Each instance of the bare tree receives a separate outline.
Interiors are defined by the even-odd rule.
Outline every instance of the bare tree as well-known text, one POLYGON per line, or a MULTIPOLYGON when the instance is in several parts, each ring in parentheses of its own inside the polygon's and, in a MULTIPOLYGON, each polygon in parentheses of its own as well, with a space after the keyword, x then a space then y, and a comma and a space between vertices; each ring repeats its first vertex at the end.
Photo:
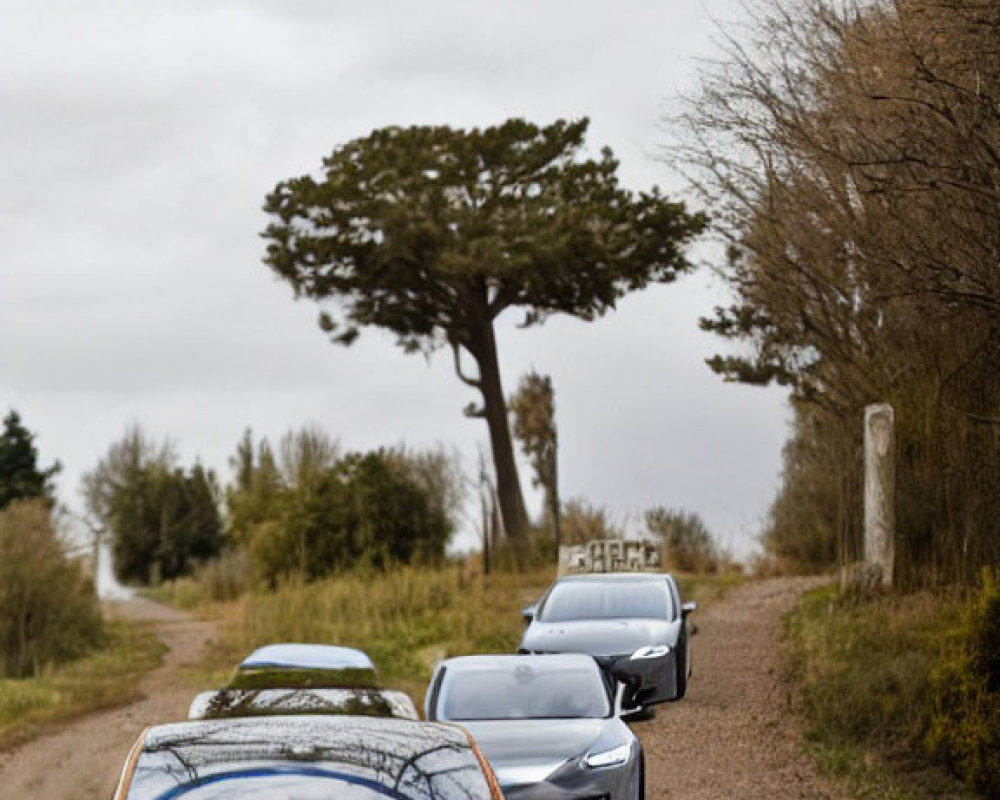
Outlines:
MULTIPOLYGON (((1000 423, 1000 35, 1000 4, 967 0, 799 0, 793 3, 759 2, 749 38, 730 37, 725 58, 705 68, 701 89, 674 124, 680 133, 672 157, 714 212, 718 230, 729 243, 729 260, 723 271, 735 292, 735 303, 702 323, 705 328, 755 344, 752 357, 717 356, 709 364, 728 379, 754 383, 781 382, 792 386, 804 435, 819 436, 837 460, 824 468, 837 474, 840 530, 847 530, 858 497, 851 491, 860 462, 851 426, 859 424, 863 404, 883 399, 897 406, 900 441, 900 527, 907 535, 901 567, 912 577, 963 576, 998 555, 993 527, 1000 516, 1000 451, 994 427, 1000 423)), ((842 555, 854 548, 846 541, 837 547, 842 555)))

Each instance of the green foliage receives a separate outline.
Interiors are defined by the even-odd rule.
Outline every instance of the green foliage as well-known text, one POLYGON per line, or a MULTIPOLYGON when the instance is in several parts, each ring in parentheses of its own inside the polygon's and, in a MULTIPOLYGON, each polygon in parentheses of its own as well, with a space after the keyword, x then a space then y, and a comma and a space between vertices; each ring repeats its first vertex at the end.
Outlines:
POLYGON ((932 682, 933 711, 926 741, 929 751, 949 764, 968 784, 988 797, 1000 797, 1000 570, 993 572, 984 569, 982 588, 975 600, 967 606, 963 614, 955 646, 948 651, 934 672, 932 682))
POLYGON ((60 471, 61 465, 57 462, 46 470, 39 469, 37 449, 34 444, 34 435, 22 424, 19 414, 12 409, 3 420, 3 431, 0 435, 0 511, 16 500, 36 498, 46 498, 51 500, 54 491, 51 479, 60 471))
POLYGON ((264 205, 272 220, 262 235, 268 242, 265 262, 300 295, 337 304, 321 313, 321 325, 337 343, 350 344, 367 325, 392 331, 406 352, 429 352, 445 344, 453 349, 458 376, 482 394, 483 407, 470 406, 469 414, 485 418, 490 429, 500 509, 508 536, 517 539, 528 525, 518 481, 498 363, 493 321, 508 308, 523 309, 525 326, 539 324, 555 312, 590 320, 611 310, 621 296, 655 282, 668 282, 691 267, 681 250, 706 225, 703 216, 687 214, 682 204, 668 202, 657 189, 637 195, 618 186, 616 159, 605 149, 597 160, 583 156, 588 121, 558 121, 544 128, 515 118, 496 127, 460 131, 446 126, 388 127, 337 147, 324 161, 321 179, 305 176, 278 183, 264 205), (463 350, 477 362, 479 376, 465 376, 460 365, 463 350))
POLYGON ((548 313, 565 312, 588 319, 610 310, 619 296, 653 281, 668 281, 689 267, 679 248, 705 226, 703 217, 686 215, 682 204, 667 202, 656 190, 636 195, 618 186, 617 163, 607 149, 598 160, 580 158, 588 121, 558 122, 543 128, 515 118, 495 127, 467 131, 441 127, 386 128, 340 146, 324 160, 322 180, 304 176, 279 183, 264 206, 273 219, 263 235, 269 242, 265 262, 305 296, 340 300, 345 318, 326 324, 340 342, 351 343, 362 326, 373 325, 395 331, 406 350, 426 349, 446 341, 465 341, 476 333, 472 310, 481 306, 488 321, 510 305, 528 308, 528 322, 539 324, 548 313))
POLYGON ((645 512, 645 523, 650 532, 660 539, 668 563, 672 569, 687 572, 713 572, 719 569, 723 559, 715 540, 702 519, 697 513, 657 507, 645 512))
POLYGON ((223 530, 219 507, 219 492, 214 474, 197 465, 187 471, 177 467, 172 442, 155 443, 137 426, 131 426, 119 441, 112 444, 107 453, 94 468, 83 476, 83 492, 88 512, 100 532, 110 534, 117 576, 121 579, 147 584, 189 573, 196 564, 217 554, 223 544, 223 530))
MULTIPOLYGON (((402 449, 340 456, 336 448, 315 448, 316 435, 307 449, 312 453, 323 452, 322 458, 311 458, 307 469, 276 468, 265 439, 255 452, 251 436, 246 435, 233 461, 238 479, 228 494, 233 539, 247 546, 255 575, 273 587, 280 578, 294 575, 312 579, 362 564, 378 568, 400 563, 440 561, 453 528, 450 516, 457 508, 460 496, 450 462, 439 453, 408 453, 402 449)), ((296 461, 305 439, 286 438, 284 465, 296 461)))
POLYGON ((117 493, 129 484, 140 470, 147 469, 169 470, 175 466, 176 460, 173 446, 171 442, 156 443, 137 425, 129 426, 121 439, 111 445, 106 454, 93 469, 85 473, 82 478, 82 489, 87 510, 97 528, 107 530, 111 528, 112 504, 117 493))
POLYGON ((809 748, 827 771, 847 781, 853 794, 864 799, 966 797, 960 786, 940 767, 928 762, 922 742, 933 712, 933 674, 956 647, 955 620, 962 615, 962 600, 929 593, 904 596, 867 598, 860 595, 840 595, 833 586, 807 592, 797 608, 785 618, 792 677, 798 686, 797 704, 807 719, 809 748))
POLYGON ((218 490, 213 475, 197 465, 187 474, 182 469, 166 470, 155 466, 140 468, 131 475, 128 483, 118 488, 112 497, 109 509, 116 571, 120 579, 147 584, 188 574, 196 564, 217 554, 223 542, 223 529, 217 501, 218 490))
POLYGON ((53 528, 47 503, 42 500, 14 502, 0 513, 0 677, 20 678, 38 674, 49 665, 77 658, 103 643, 103 622, 92 585, 84 577, 78 565, 68 560, 53 528))

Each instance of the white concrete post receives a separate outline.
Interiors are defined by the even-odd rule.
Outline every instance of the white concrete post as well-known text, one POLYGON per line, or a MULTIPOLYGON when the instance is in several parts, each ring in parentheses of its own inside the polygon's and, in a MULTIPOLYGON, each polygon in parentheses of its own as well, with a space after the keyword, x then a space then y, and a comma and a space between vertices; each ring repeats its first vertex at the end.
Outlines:
POLYGON ((864 450, 864 554, 866 569, 873 584, 888 587, 892 586, 894 554, 895 522, 894 507, 894 411, 890 404, 872 404, 865 407, 864 450))

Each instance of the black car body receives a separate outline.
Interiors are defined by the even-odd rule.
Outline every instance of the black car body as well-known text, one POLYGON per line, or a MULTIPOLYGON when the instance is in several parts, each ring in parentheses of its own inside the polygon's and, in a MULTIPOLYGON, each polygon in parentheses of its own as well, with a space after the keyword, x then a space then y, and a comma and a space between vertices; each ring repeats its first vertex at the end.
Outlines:
POLYGON ((492 765, 507 800, 640 800, 644 794, 643 751, 637 738, 616 712, 616 685, 607 679, 593 658, 580 654, 538 656, 492 655, 458 657, 439 662, 426 695, 425 714, 429 720, 455 721, 470 731, 492 765))
POLYGON ((141 733, 127 760, 113 800, 218 800, 236 798, 251 800, 386 800, 503 800, 491 768, 466 731, 454 725, 365 717, 284 716, 193 721, 156 726, 141 733))
POLYGON ((678 700, 684 697, 692 665, 690 637, 692 632, 689 615, 697 606, 693 603, 683 603, 675 580, 667 573, 595 573, 569 575, 557 580, 546 592, 536 606, 525 609, 525 618, 530 621, 518 649, 519 653, 585 653, 595 657, 608 673, 629 684, 630 706, 640 708, 668 700, 678 700), (631 673, 631 678, 621 678, 623 672, 631 673))

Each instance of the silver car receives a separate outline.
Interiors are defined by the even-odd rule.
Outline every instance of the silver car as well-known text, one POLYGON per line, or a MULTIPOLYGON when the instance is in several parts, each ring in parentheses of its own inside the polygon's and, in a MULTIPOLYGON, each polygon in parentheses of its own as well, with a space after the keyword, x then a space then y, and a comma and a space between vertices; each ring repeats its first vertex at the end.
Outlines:
POLYGON ((636 670, 636 678, 629 683, 630 697, 625 703, 631 708, 642 710, 656 703, 684 698, 692 667, 691 636, 695 630, 688 619, 697 606, 694 602, 682 602, 676 582, 671 575, 664 573, 596 573, 565 576, 550 586, 537 605, 524 609, 525 620, 529 623, 518 649, 519 653, 585 653, 595 657, 608 672, 629 661, 636 670))
POLYGON ((353 648, 316 644, 285 643, 265 646, 256 650, 243 660, 226 687, 197 695, 189 709, 188 719, 204 719, 299 714, 330 714, 390 717, 416 720, 418 715, 410 698, 405 693, 379 688, 375 668, 367 654, 353 648))
POLYGON ((538 656, 496 655, 458 657, 439 662, 424 700, 427 720, 454 721, 468 729, 492 765, 507 800, 570 800, 601 797, 610 800, 641 800, 644 795, 643 747, 616 712, 616 685, 608 679, 591 656, 576 654, 538 656))

